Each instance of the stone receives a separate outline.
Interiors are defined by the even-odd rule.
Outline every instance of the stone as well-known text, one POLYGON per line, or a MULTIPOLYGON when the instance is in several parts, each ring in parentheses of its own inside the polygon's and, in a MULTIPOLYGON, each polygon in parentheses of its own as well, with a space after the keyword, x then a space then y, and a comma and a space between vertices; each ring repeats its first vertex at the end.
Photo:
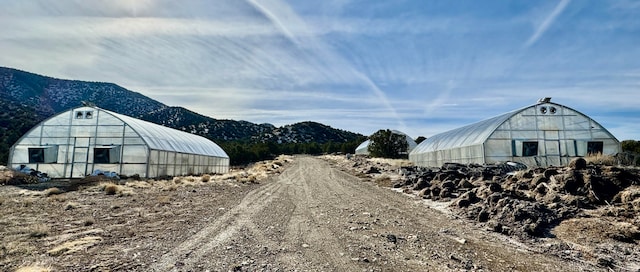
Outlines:
POLYGON ((571 169, 576 170, 582 170, 586 169, 587 165, 587 163, 585 159, 580 157, 581 158, 576 158, 571 160, 568 165, 571 169))

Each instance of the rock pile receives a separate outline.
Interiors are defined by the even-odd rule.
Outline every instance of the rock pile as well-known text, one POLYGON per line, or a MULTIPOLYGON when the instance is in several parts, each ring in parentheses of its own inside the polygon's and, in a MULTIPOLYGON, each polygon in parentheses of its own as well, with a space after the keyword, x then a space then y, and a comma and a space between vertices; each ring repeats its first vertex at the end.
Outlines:
MULTIPOLYGON (((467 218, 485 224, 495 231, 509 235, 544 237, 549 235, 548 230, 563 220, 577 216, 581 209, 593 209, 603 205, 615 205, 617 214, 625 215, 633 218, 640 209, 640 173, 639 169, 587 164, 583 158, 575 159, 568 167, 556 167, 527 169, 522 165, 512 163, 488 166, 455 164, 449 163, 434 169, 415 167, 402 167, 399 171, 401 178, 392 185, 396 188, 403 188, 405 192, 416 194, 423 198, 438 201, 452 201, 455 210, 467 218)), ((625 237, 625 239, 640 239, 640 237, 625 237)))

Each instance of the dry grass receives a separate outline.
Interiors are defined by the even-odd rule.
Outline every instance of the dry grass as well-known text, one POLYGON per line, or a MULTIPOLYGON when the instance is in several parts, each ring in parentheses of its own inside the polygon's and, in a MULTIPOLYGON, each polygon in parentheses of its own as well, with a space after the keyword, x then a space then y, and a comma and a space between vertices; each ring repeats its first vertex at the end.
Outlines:
POLYGON ((80 205, 78 203, 74 202, 70 202, 65 205, 65 210, 70 210, 78 208, 80 205))
POLYGON ((53 271, 49 268, 48 268, 37 266, 27 266, 19 268, 14 272, 48 272, 53 271))
POLYGON ((102 242, 103 238, 98 236, 89 236, 77 240, 66 242, 48 251, 47 250, 47 254, 54 256, 59 256, 65 254, 72 254, 78 252, 83 251, 101 242, 102 242))
POLYGON ((164 195, 166 196, 161 196, 157 198, 158 203, 163 205, 170 204, 171 202, 171 198, 172 197, 164 195))
POLYGON ((65 192, 60 189, 56 187, 51 187, 53 188, 49 188, 44 191, 44 195, 48 197, 49 196, 62 194, 65 192))
POLYGON ((25 198, 20 201, 19 202, 22 207, 27 208, 33 206, 35 202, 35 199, 31 198, 25 198))
POLYGON ((387 164, 393 166, 400 167, 404 167, 413 166, 413 162, 412 162, 407 159, 398 159, 378 158, 370 158, 366 160, 373 163, 387 164))
POLYGON ((59 195, 54 195, 48 198, 49 201, 52 202, 66 202, 67 200, 67 199, 66 195, 62 194, 57 194, 59 195))
POLYGON ((374 183, 382 187, 392 187, 393 184, 391 178, 388 176, 384 174, 382 174, 374 179, 374 183))
POLYGON ((153 185, 146 181, 130 181, 126 182, 125 186, 137 189, 144 189, 152 187, 152 186, 153 185))
POLYGON ((597 153, 595 154, 590 154, 583 159, 585 159, 587 163, 594 164, 598 164, 602 165, 613 166, 617 165, 617 161, 615 157, 611 155, 604 155, 601 153, 597 153))
POLYGON ((33 226, 32 226, 29 232, 29 237, 35 238, 39 238, 47 236, 49 233, 50 229, 47 225, 43 224, 37 224, 33 226))

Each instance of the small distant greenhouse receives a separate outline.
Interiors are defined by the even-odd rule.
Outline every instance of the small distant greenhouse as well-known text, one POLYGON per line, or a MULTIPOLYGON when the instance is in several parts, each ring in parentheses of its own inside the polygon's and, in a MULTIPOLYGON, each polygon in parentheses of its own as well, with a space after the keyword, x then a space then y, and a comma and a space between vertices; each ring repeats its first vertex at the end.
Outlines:
MULTIPOLYGON (((417 146, 417 145, 414 139, 402 132, 397 130, 391 130, 392 133, 398 135, 404 136, 406 140, 408 148, 406 154, 407 154, 412 151, 411 150, 417 146)), ((356 148, 355 153, 357 155, 368 155, 370 154, 369 149, 369 147, 372 142, 371 140, 367 140, 362 143, 356 148)))
POLYGON ((229 171, 229 157, 217 144, 203 137, 144 121, 91 106, 84 106, 58 114, 40 123, 23 136, 11 147, 9 155, 9 166, 13 168, 24 166, 47 174, 53 178, 79 178, 90 175, 95 171, 110 172, 126 175, 138 174, 142 177, 174 176, 192 174, 215 173, 224 173, 229 171))
POLYGON ((565 106, 551 102, 551 98, 544 98, 533 105, 482 121, 430 137, 417 146, 409 155, 409 159, 417 165, 428 167, 439 167, 445 162, 490 164, 498 162, 512 161, 524 163, 529 166, 553 166, 567 165, 573 158, 596 154, 614 155, 621 151, 620 143, 613 135, 597 122, 584 114, 565 106))

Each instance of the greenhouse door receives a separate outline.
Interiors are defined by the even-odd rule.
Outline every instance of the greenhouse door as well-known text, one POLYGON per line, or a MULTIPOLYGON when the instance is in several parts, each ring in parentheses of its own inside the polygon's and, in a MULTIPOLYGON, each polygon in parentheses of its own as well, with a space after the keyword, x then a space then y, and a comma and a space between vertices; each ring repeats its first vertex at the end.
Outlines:
POLYGON ((547 166, 559 166, 561 165, 560 148, 560 141, 558 140, 546 140, 545 143, 545 154, 547 162, 547 166))
POLYGON ((84 178, 87 174, 87 170, 89 155, 89 148, 90 138, 75 138, 74 143, 72 156, 71 173, 71 178, 84 178))

